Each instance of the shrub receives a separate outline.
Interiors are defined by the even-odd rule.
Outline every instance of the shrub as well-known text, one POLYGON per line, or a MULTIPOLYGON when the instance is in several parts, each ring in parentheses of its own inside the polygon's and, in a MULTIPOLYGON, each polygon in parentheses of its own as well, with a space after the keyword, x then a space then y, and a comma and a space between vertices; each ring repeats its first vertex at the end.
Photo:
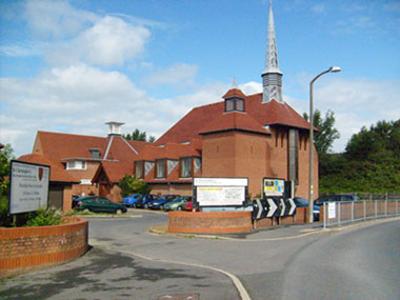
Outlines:
POLYGON ((62 217, 60 211, 53 209, 49 208, 51 209, 40 209, 35 213, 30 215, 27 221, 26 225, 29 226, 42 226, 55 225, 59 225, 62 221, 62 217))
POLYGON ((118 184, 121 189, 122 196, 126 196, 134 193, 147 194, 151 191, 147 183, 142 180, 137 178, 134 176, 127 175, 122 178, 118 184))

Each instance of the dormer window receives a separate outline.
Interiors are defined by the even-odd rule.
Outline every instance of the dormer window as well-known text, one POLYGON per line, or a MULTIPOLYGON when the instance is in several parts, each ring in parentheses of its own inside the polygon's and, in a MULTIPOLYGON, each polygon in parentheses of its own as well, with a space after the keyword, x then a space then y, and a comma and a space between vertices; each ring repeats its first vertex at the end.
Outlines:
POLYGON ((225 112, 234 112, 232 111, 244 112, 244 100, 240 98, 236 98, 229 98, 225 100, 225 112))
POLYGON ((89 151, 92 159, 101 159, 101 154, 99 149, 97 148, 90 148, 89 151))
POLYGON ((240 89, 236 88, 231 88, 223 97, 224 100, 225 98, 225 112, 236 112, 234 111, 240 112, 244 112, 245 110, 245 104, 244 102, 246 97, 240 89))
POLYGON ((85 161, 77 160, 73 160, 71 161, 67 161, 66 164, 66 169, 69 170, 86 170, 86 163, 85 161))

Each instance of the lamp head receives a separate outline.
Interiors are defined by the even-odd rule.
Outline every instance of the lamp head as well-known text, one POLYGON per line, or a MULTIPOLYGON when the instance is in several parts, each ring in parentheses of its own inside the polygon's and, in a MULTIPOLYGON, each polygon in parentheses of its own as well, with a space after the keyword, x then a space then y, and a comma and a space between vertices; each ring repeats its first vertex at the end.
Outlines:
POLYGON ((332 66, 331 68, 330 66, 329 72, 334 72, 332 73, 341 72, 341 68, 337 66, 332 66))

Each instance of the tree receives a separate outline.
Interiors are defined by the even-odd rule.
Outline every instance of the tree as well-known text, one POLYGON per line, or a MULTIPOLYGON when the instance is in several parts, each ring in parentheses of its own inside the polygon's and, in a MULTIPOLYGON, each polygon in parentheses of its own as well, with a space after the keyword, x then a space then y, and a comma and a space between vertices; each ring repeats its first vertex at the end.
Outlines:
POLYGON ((129 133, 123 136, 126 140, 130 140, 145 141, 152 143, 155 141, 155 137, 153 136, 151 136, 147 138, 147 135, 145 131, 141 132, 139 129, 135 129, 132 133, 129 133))
MULTIPOLYGON (((333 111, 329 110, 326 113, 324 118, 322 118, 321 113, 318 109, 314 113, 314 126, 319 130, 315 134, 315 142, 317 150, 320 155, 323 155, 331 152, 332 145, 334 141, 340 137, 338 130, 334 127, 335 121, 335 116, 333 111)), ((308 121, 309 117, 307 113, 303 114, 304 119, 308 121)))
POLYGON ((8 177, 10 172, 10 162, 13 158, 13 151, 12 146, 8 144, 3 147, 5 148, 0 149, 0 225, 4 223, 4 218, 8 211, 8 201, 9 181, 8 177))
POLYGON ((143 194, 147 194, 150 192, 150 188, 147 183, 142 180, 130 175, 125 175, 119 182, 118 184, 121 189, 122 195, 125 196, 135 193, 143 194))

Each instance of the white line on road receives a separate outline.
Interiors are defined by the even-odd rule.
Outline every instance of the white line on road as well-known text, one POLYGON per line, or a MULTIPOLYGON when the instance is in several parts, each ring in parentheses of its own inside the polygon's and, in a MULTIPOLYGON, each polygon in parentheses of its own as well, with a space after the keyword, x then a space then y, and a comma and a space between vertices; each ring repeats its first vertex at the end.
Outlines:
POLYGON ((233 274, 221 269, 214 267, 200 264, 184 262, 164 259, 155 258, 151 257, 132 251, 117 249, 109 246, 104 243, 99 242, 95 239, 89 239, 89 243, 94 246, 98 246, 105 249, 110 251, 114 251, 134 256, 147 260, 166 263, 183 265, 187 266, 207 269, 224 274, 226 276, 232 281, 240 296, 241 300, 251 300, 251 298, 247 291, 238 277, 233 274))

